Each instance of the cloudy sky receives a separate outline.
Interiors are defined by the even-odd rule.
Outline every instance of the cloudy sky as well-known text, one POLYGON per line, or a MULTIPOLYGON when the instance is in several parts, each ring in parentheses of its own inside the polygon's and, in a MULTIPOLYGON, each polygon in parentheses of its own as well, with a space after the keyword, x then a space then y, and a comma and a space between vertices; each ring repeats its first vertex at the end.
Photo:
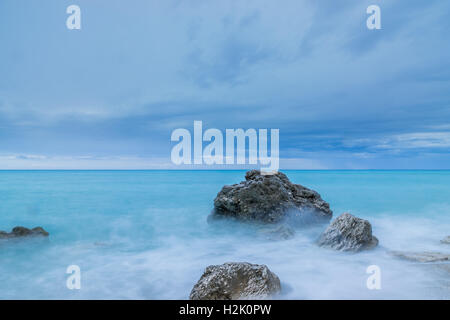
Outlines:
POLYGON ((178 127, 192 130, 194 120, 202 120, 205 128, 280 128, 280 153, 282 168, 315 169, 450 169, 450 2, 438 0, 418 1, 349 0, 335 1, 301 0, 283 1, 139 0, 44 0, 40 1, 0 0, 0 168, 170 168, 171 132, 178 127), (368 30, 366 9, 371 3, 381 6, 381 30, 368 30), (81 30, 68 30, 66 8, 73 3, 81 7, 81 30))

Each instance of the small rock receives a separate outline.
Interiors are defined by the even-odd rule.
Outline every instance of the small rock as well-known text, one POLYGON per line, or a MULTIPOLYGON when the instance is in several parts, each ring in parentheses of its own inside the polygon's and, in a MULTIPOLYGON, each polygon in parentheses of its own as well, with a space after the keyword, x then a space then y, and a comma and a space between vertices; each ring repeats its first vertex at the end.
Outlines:
POLYGON ((267 223, 279 223, 288 216, 296 218, 302 224, 313 222, 329 221, 332 216, 332 212, 328 203, 324 201, 318 193, 300 185, 291 183, 285 174, 278 172, 276 174, 266 175, 257 170, 252 170, 247 172, 245 178, 246 180, 238 184, 224 186, 218 194, 214 201, 214 209, 211 216, 220 216, 233 217, 245 221, 253 221, 267 223))
POLYGON ((374 248, 378 245, 378 239, 372 235, 372 228, 370 223, 366 220, 354 216, 348 213, 344 213, 334 220, 322 234, 318 241, 318 245, 324 247, 328 247, 336 250, 357 252, 374 248))
POLYGON ((450 255, 448 254, 444 254, 437 252, 410 252, 394 251, 390 251, 389 254, 396 257, 406 260, 416 262, 427 263, 434 262, 438 262, 449 261, 450 259, 450 255))
POLYGON ((440 241, 442 242, 440 243, 445 244, 450 244, 450 236, 448 236, 440 241))
POLYGON ((32 229, 30 229, 20 226, 16 226, 18 227, 14 227, 10 233, 4 231, 0 231, 0 239, 16 238, 23 237, 42 236, 46 237, 50 234, 41 227, 36 227, 32 229))
POLYGON ((259 265, 242 262, 232 262, 219 265, 214 265, 208 266, 198 282, 194 286, 190 294, 190 300, 229 300, 258 298, 256 299, 267 298, 281 291, 281 286, 279 278, 264 265, 259 265))

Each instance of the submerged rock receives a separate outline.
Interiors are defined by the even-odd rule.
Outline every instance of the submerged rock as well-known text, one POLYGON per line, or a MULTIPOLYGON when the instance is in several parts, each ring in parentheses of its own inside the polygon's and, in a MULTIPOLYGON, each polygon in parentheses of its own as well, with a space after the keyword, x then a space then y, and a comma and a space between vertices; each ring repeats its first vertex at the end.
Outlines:
POLYGON ((208 266, 198 282, 194 286, 190 294, 190 300, 228 300, 258 298, 267 298, 280 292, 281 286, 279 278, 264 265, 259 265, 242 262, 232 262, 219 265, 214 265, 208 266))
POLYGON ((389 254, 396 257, 409 261, 425 263, 436 262, 450 261, 450 256, 449 254, 445 254, 438 252, 412 252, 394 251, 390 251, 389 254))
POLYGON ((263 175, 259 170, 251 170, 246 173, 245 180, 238 184, 224 186, 217 196, 214 201, 214 209, 212 213, 212 217, 232 217, 246 221, 254 221, 266 223, 277 223, 287 218, 292 218, 303 224, 320 221, 329 221, 332 216, 332 212, 328 203, 324 201, 317 192, 297 184, 291 183, 285 174, 279 172, 275 174, 267 175, 263 175))
POLYGON ((440 241, 442 242, 440 243, 445 244, 450 244, 450 236, 448 236, 440 241))
POLYGON ((336 250, 357 252, 374 248, 378 245, 378 239, 372 235, 372 228, 370 223, 366 220, 354 216, 348 213, 344 213, 334 220, 322 234, 318 241, 318 245, 324 247, 328 247, 336 250))
POLYGON ((261 233, 266 239, 271 240, 287 240, 292 239, 295 235, 295 230, 289 226, 285 225, 286 224, 283 224, 279 225, 275 225, 274 227, 268 228, 264 228, 260 230, 261 233))
POLYGON ((43 236, 46 237, 50 234, 41 227, 36 227, 32 229, 30 229, 20 226, 16 226, 18 227, 13 228, 11 232, 0 231, 0 239, 16 238, 23 237, 43 236))

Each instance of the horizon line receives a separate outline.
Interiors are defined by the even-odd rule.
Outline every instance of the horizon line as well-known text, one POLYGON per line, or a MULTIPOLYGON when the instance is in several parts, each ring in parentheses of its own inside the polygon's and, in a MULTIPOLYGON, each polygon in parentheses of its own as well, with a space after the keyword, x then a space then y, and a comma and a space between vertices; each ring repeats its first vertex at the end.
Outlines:
MULTIPOLYGON (((21 169, 0 169, 0 173, 2 171, 242 171, 259 170, 250 168, 244 169, 207 169, 203 168, 195 169, 175 169, 171 168, 161 169, 38 169, 31 168, 21 169)), ((450 171, 450 168, 446 169, 423 169, 419 168, 409 169, 397 169, 399 168, 381 169, 368 168, 362 169, 363 168, 359 169, 284 169, 278 170, 278 172, 287 171, 450 171)))

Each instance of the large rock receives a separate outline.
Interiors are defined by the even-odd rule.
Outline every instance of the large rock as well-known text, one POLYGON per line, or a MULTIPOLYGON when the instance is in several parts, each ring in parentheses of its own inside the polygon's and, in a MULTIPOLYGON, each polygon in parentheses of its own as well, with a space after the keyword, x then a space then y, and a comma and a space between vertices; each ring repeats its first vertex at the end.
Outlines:
POLYGON ((449 254, 445 254, 438 252, 427 252, 429 251, 421 252, 412 252, 394 251, 390 251, 389 254, 398 258, 414 262, 428 263, 433 262, 441 262, 450 261, 450 256, 449 254))
POLYGON ((357 251, 372 249, 378 245, 378 239, 372 235, 372 228, 370 223, 366 220, 358 218, 348 213, 344 213, 334 220, 322 234, 318 241, 319 246, 331 248, 337 250, 359 252, 357 251))
POLYGON ((23 237, 43 236, 46 237, 50 234, 41 227, 36 227, 32 229, 30 229, 20 226, 16 226, 18 227, 13 228, 11 232, 0 231, 0 239, 18 238, 23 237))
POLYGON ((225 300, 248 299, 254 298, 259 299, 268 298, 280 292, 281 287, 279 278, 264 265, 259 265, 242 262, 233 262, 220 265, 214 265, 208 266, 198 282, 194 286, 190 294, 190 300, 225 300))
POLYGON ((263 175, 257 170, 253 170, 246 173, 245 180, 238 184, 224 186, 217 196, 214 201, 214 209, 211 217, 234 217, 240 220, 249 221, 255 221, 267 223, 278 223, 288 217, 303 224, 311 222, 324 221, 329 221, 332 216, 332 212, 328 203, 324 201, 318 193, 300 185, 291 183, 285 174, 280 172, 270 175, 263 175))

